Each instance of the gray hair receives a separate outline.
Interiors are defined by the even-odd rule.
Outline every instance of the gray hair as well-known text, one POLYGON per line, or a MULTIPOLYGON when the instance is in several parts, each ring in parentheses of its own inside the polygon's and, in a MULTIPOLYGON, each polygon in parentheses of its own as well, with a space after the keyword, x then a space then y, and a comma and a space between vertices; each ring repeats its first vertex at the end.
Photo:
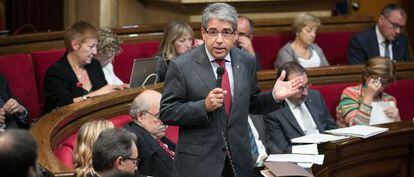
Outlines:
POLYGON ((129 112, 130 116, 134 119, 137 117, 138 113, 145 111, 147 111, 150 107, 150 102, 143 99, 142 96, 138 95, 133 101, 129 112))
POLYGON ((407 17, 405 10, 393 3, 386 5, 381 12, 381 15, 383 15, 387 17, 389 17, 390 13, 393 11, 398 11, 402 17, 403 16, 404 18, 408 18, 407 17))
POLYGON ((228 4, 224 3, 215 3, 209 5, 205 8, 201 17, 201 19, 202 27, 206 29, 207 27, 208 21, 213 18, 215 18, 219 20, 231 22, 233 30, 237 30, 238 16, 238 15, 234 7, 228 4))

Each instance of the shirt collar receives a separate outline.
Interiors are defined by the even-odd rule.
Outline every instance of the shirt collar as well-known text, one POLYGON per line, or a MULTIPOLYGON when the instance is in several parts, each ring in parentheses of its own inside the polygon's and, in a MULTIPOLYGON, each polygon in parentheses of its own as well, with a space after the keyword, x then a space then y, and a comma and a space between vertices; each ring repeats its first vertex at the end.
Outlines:
MULTIPOLYGON (((208 57, 211 63, 212 62, 217 58, 215 58, 209 53, 209 52, 207 48, 207 46, 205 46, 205 50, 208 57)), ((226 62, 231 62, 230 51, 225 57, 224 60, 225 58, 226 62)))
POLYGON ((379 30, 378 25, 376 25, 375 28, 377 39, 377 40, 380 45, 384 44, 384 43, 386 40, 383 36, 379 30))
POLYGON ((285 100, 288 105, 291 109, 295 109, 300 107, 302 104, 298 105, 297 105, 293 103, 288 99, 286 98, 285 100))

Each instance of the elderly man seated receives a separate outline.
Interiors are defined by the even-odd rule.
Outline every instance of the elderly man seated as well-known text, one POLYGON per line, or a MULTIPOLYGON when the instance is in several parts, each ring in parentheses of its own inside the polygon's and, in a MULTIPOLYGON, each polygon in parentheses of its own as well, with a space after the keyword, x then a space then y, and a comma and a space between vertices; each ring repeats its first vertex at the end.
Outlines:
POLYGON ((141 175, 146 175, 156 177, 167 177, 171 176, 172 164, 174 157, 175 144, 169 140, 164 136, 167 128, 159 119, 159 114, 161 97, 161 93, 151 90, 146 90, 136 97, 133 102, 130 110, 130 114, 133 118, 133 122, 127 124, 125 128, 133 133, 138 137, 137 144, 140 156, 139 171, 141 175))

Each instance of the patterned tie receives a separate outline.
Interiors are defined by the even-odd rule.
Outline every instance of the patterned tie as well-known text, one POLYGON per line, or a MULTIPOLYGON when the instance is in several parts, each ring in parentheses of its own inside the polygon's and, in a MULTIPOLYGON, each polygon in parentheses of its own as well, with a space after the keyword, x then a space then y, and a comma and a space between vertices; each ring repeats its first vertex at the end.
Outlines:
POLYGON ((175 153, 168 148, 166 144, 165 144, 159 139, 156 140, 159 145, 160 146, 161 146, 164 151, 167 152, 167 153, 173 160, 175 157, 175 153))
POLYGON ((250 128, 250 124, 248 127, 249 131, 249 135, 251 150, 251 154, 252 152, 253 157, 258 157, 259 155, 259 153, 256 142, 255 143, 255 139, 251 126, 250 128))
POLYGON ((225 60, 223 59, 216 59, 215 62, 221 67, 225 70, 225 71, 222 77, 222 89, 227 91, 227 94, 224 95, 224 107, 228 118, 230 118, 230 114, 232 102, 232 98, 231 89, 230 85, 229 78, 225 65, 225 60))
POLYGON ((389 48, 390 42, 387 40, 383 42, 385 47, 384 53, 384 57, 391 59, 390 56, 390 52, 389 48))

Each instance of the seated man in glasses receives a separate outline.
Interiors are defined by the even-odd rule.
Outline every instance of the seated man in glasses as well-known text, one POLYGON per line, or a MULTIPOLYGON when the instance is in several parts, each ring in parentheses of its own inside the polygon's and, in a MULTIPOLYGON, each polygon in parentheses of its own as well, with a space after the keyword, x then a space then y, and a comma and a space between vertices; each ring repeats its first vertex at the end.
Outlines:
POLYGON ((131 123, 127 124, 125 128, 136 135, 138 139, 136 143, 138 147, 140 156, 139 173, 142 175, 157 177, 167 177, 171 176, 172 164, 175 154, 175 144, 164 136, 166 132, 167 128, 159 119, 159 114, 161 97, 160 93, 153 90, 146 90, 137 96, 134 100, 130 109, 130 114, 134 120, 131 123))
POLYGON ((389 4, 385 6, 380 15, 375 26, 366 31, 361 32, 354 36, 350 42, 348 52, 348 60, 349 64, 364 64, 368 59, 379 56, 385 57, 395 61, 407 61, 410 59, 409 54, 408 41, 407 37, 403 34, 401 34, 406 24, 407 16, 405 11, 400 7, 394 4, 389 4))
POLYGON ((98 137, 93 147, 92 154, 92 161, 93 167, 97 174, 87 175, 91 177, 98 176, 103 176, 113 170, 117 170, 131 174, 135 174, 137 168, 137 164, 139 163, 137 146, 135 145, 136 140, 136 136, 128 131, 123 129, 115 128, 110 128, 103 131, 98 137))
POLYGON ((298 63, 293 61, 283 64, 278 70, 278 78, 280 75, 282 70, 286 70, 286 78, 289 80, 300 76, 303 78, 301 91, 298 93, 286 98, 284 103, 284 107, 271 113, 265 115, 266 131, 266 136, 268 137, 269 141, 277 145, 282 152, 269 152, 272 153, 292 153, 292 148, 291 139, 311 134, 316 134, 331 129, 338 128, 334 120, 330 114, 322 96, 318 91, 309 89, 308 77, 304 68, 298 63))

